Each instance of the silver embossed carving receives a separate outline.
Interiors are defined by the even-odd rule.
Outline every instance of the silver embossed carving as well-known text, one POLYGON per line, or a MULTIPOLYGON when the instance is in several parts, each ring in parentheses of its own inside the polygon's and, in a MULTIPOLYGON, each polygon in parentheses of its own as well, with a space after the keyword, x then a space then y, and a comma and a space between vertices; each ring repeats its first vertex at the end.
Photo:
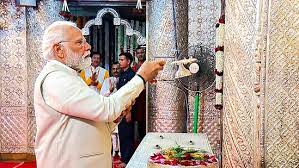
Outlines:
MULTIPOLYGON (((191 46, 198 45, 200 44, 206 47, 215 54, 214 50, 216 41, 216 28, 215 26, 220 16, 221 2, 217 0, 206 1, 198 0, 188 0, 188 45, 191 46)), ((215 109, 215 88, 214 84, 211 88, 201 93, 201 110, 199 113, 198 131, 206 133, 208 136, 212 147, 216 154, 220 156, 221 149, 220 138, 220 110, 215 109)), ((193 126, 194 104, 194 100, 195 94, 190 92, 188 97, 189 107, 188 124, 187 126, 188 132, 192 132, 193 126)))
MULTIPOLYGON (((188 22, 187 13, 187 1, 185 0, 176 1, 175 8, 175 13, 177 13, 176 20, 176 26, 178 41, 177 39, 178 48, 175 47, 176 45, 173 11, 173 7, 171 2, 155 0, 147 2, 148 16, 147 20, 148 26, 148 42, 147 47, 149 59, 152 60, 162 58, 169 62, 175 60, 175 50, 182 50, 188 46, 187 29, 188 22)), ((186 117, 185 102, 186 98, 185 91, 178 88, 178 83, 172 79, 176 70, 171 64, 167 64, 164 71, 157 77, 158 82, 153 85, 149 85, 148 98, 148 130, 158 132, 186 132, 186 117)))
POLYGON ((41 40, 43 32, 46 26, 56 20, 61 19, 59 15, 60 7, 60 2, 52 0, 48 0, 46 1, 39 1, 38 8, 24 7, 16 7, 15 1, 1 1, 0 4, 1 18, 8 26, 4 29, 0 31, 0 56, 0 69, 1 86, 0 107, 0 153, 33 153, 35 130, 36 129, 35 125, 33 105, 33 83, 41 68, 45 61, 41 59, 41 40))

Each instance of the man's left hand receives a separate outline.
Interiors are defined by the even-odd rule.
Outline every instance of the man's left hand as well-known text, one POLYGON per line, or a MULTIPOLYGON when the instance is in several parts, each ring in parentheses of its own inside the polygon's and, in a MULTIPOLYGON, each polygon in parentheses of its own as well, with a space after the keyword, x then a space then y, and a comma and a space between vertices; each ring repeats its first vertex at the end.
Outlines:
POLYGON ((135 101, 133 101, 131 105, 127 105, 125 110, 123 111, 122 112, 120 116, 115 120, 112 122, 116 123, 120 122, 123 117, 126 116, 127 116, 128 113, 131 113, 132 107, 135 103, 135 101))

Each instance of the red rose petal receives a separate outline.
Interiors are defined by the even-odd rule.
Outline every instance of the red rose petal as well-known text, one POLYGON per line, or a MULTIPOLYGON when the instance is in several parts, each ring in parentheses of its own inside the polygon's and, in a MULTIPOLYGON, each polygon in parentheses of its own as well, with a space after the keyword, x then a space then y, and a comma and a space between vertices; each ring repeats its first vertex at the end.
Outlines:
POLYGON ((202 161, 200 161, 200 165, 208 166, 207 165, 207 163, 202 161))

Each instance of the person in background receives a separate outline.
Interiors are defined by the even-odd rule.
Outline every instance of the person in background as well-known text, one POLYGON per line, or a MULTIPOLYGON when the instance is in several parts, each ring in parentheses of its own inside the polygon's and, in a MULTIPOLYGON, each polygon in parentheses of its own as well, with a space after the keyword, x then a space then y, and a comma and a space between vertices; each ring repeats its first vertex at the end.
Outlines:
MULTIPOLYGON (((121 160, 126 164, 128 163, 134 152, 134 124, 132 120, 132 111, 131 111, 127 113, 127 114, 118 125, 119 136, 120 144, 121 160)), ((130 66, 133 60, 133 56, 129 53, 127 52, 125 53, 121 53, 119 56, 119 62, 121 70, 119 77, 119 81, 117 85, 117 89, 121 89, 127 83, 135 76, 135 73, 130 66)))
MULTIPOLYGON (((135 110, 134 117, 137 123, 137 136, 136 142, 137 144, 143 139, 146 134, 146 90, 144 89, 136 100, 136 102, 133 108, 135 110)), ((146 60, 146 57, 144 49, 139 46, 138 47, 136 50, 136 56, 138 60, 138 64, 137 62, 135 69, 135 72, 139 71, 138 70, 146 60)))
POLYGON ((50 25, 45 31, 42 42, 42 56, 48 61, 40 73, 35 82, 34 91, 34 106, 36 121, 35 151, 37 168, 95 168, 99 167, 112 168, 111 147, 111 133, 118 122, 124 116, 131 110, 132 103, 144 88, 146 82, 154 79, 165 64, 165 61, 159 61, 145 62, 130 82, 120 88, 112 95, 105 97, 97 93, 85 84, 78 72, 91 64, 89 55, 91 47, 86 41, 81 31, 74 23, 66 21, 57 21, 50 25))
POLYGON ((143 48, 140 47, 142 46, 138 46, 136 49, 136 57, 138 62, 136 63, 135 61, 132 68, 134 71, 134 72, 138 72, 137 71, 144 62, 146 59, 146 57, 145 52, 143 48))
MULTIPOLYGON (((112 65, 112 77, 110 77, 106 79, 105 80, 102 87, 100 94, 107 97, 111 95, 117 91, 116 84, 117 86, 120 70, 119 64, 118 62, 114 62, 112 65)), ((112 155, 115 156, 119 156, 119 144, 118 127, 116 127, 112 134, 112 146, 113 144, 112 155)))
POLYGON ((104 80, 109 77, 109 71, 101 67, 100 68, 101 58, 101 54, 99 53, 92 53, 91 59, 92 57, 92 62, 90 66, 80 72, 80 74, 81 78, 85 81, 87 85, 91 87, 91 88, 99 93, 100 93, 104 80))
POLYGON ((136 48, 136 56, 138 60, 137 69, 138 70, 145 61, 146 59, 145 50, 139 46, 136 48))
POLYGON ((117 84, 119 79, 120 67, 118 62, 114 62, 112 65, 112 71, 111 69, 112 75, 112 77, 106 78, 103 83, 100 94, 104 96, 108 96, 113 93, 117 91, 116 84, 117 84))

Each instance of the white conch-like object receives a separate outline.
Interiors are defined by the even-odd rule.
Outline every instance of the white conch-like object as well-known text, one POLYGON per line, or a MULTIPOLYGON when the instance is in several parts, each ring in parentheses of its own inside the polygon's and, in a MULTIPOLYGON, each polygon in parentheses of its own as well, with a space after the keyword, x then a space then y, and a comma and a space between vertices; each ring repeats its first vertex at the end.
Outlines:
POLYGON ((177 65, 181 64, 185 64, 192 63, 197 61, 197 59, 190 56, 187 60, 186 58, 176 61, 173 61, 172 64, 177 64, 177 65))
POLYGON ((190 57, 187 59, 185 58, 181 60, 175 61, 174 61, 170 64, 177 64, 179 67, 176 73, 175 74, 175 78, 180 78, 192 75, 190 71, 184 67, 184 64, 192 63, 197 61, 197 59, 190 57))
POLYGON ((175 78, 180 78, 184 77, 192 75, 191 74, 191 72, 183 66, 185 65, 183 64, 178 64, 179 67, 176 73, 175 74, 175 78))

